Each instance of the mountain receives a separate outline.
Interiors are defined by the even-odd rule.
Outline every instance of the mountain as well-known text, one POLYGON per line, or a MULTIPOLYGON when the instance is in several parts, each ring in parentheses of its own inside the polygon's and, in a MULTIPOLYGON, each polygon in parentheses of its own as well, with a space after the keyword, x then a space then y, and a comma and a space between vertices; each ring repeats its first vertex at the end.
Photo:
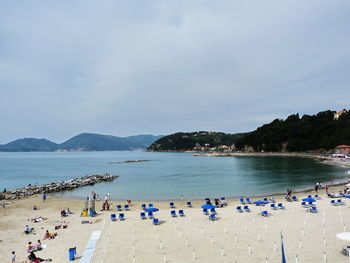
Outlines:
POLYGON ((201 131, 199 132, 187 132, 185 133, 181 132, 162 137, 149 146, 147 150, 154 151, 185 151, 198 149, 198 148, 207 146, 211 148, 216 147, 223 145, 230 146, 234 144, 244 134, 230 134, 219 132, 215 132, 201 131))
POLYGON ((3 145, 0 145, 0 151, 14 152, 43 151, 55 151, 59 150, 66 151, 99 151, 120 150, 124 150, 145 149, 156 140, 163 136, 144 135, 140 135, 125 137, 121 137, 89 133, 82 133, 60 144, 55 143, 45 139, 39 139, 31 138, 19 139, 3 145))
POLYGON ((4 145, 0 145, 0 151, 19 152, 19 151, 23 152, 36 151, 55 151, 57 148, 58 144, 55 143, 51 141, 44 139, 29 138, 25 138, 23 139, 19 139, 8 143, 4 145))
POLYGON ((350 144, 350 112, 345 110, 338 112, 328 110, 320 112, 315 115, 303 115, 301 118, 298 113, 291 115, 284 120, 276 119, 270 123, 262 126, 240 138, 236 143, 236 148, 243 150, 256 151, 286 151, 290 152, 321 151, 327 151, 335 148, 335 146, 343 144, 350 144))

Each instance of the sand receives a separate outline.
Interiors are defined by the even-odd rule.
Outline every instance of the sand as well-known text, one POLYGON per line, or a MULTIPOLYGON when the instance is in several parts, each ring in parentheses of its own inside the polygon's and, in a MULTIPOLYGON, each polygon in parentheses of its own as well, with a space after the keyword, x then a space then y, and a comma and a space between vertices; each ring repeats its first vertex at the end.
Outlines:
MULTIPOLYGON (((340 253, 341 248, 349 243, 336 238, 337 233, 350 230, 350 200, 345 199, 346 205, 335 207, 330 204, 330 199, 321 191, 322 200, 316 201, 319 213, 315 214, 310 213, 297 202, 287 202, 283 200, 283 196, 275 196, 276 200, 284 203, 286 210, 272 210, 269 206, 263 207, 250 206, 251 212, 238 213, 235 206, 240 204, 237 199, 231 199, 227 207, 217 209, 219 219, 215 222, 208 220, 207 216, 203 215, 201 208, 203 201, 197 200, 193 202, 194 208, 186 208, 186 200, 175 200, 176 210, 184 209, 186 216, 171 218, 168 202, 153 201, 154 206, 161 209, 154 214, 161 221, 161 225, 153 226, 150 220, 141 220, 139 216, 141 202, 131 202, 131 211, 124 211, 127 220, 113 222, 109 220, 111 212, 118 213, 114 211, 108 212, 101 212, 94 218, 80 218, 80 212, 84 206, 84 201, 53 197, 49 196, 47 201, 43 202, 39 196, 18 200, 13 202, 5 208, 0 208, 0 263, 10 262, 11 251, 16 251, 18 262, 22 262, 27 258, 26 245, 31 240, 34 244, 39 238, 48 248, 36 253, 40 258, 52 258, 52 262, 68 262, 68 248, 77 246, 77 256, 79 260, 93 231, 102 231, 91 262, 147 262, 227 262, 281 262, 281 244, 280 233, 283 232, 287 262, 295 262, 296 254, 299 262, 324 262, 324 257, 330 262, 349 262, 347 258, 340 253), (45 230, 54 231, 54 226, 59 224, 62 220, 69 222, 69 228, 56 230, 58 234, 57 238, 50 240, 43 240, 45 230), (28 219, 39 216, 48 217, 47 221, 36 223, 27 223, 35 228, 36 235, 26 235, 23 231, 28 219), (69 208, 76 213, 62 219, 60 215, 60 210, 69 208), (263 217, 258 213, 263 210, 269 211, 272 215, 268 217, 263 217), (93 224, 81 224, 81 220, 92 220, 93 224), (34 203, 38 206, 39 210, 32 210, 34 203)), ((330 187, 330 192, 337 192, 342 186, 330 187)), ((125 201, 114 201, 112 207, 116 207, 116 204, 125 204, 125 201)), ((307 193, 297 193, 298 198, 306 197, 307 193)), ((102 201, 96 205, 100 209, 102 201)))

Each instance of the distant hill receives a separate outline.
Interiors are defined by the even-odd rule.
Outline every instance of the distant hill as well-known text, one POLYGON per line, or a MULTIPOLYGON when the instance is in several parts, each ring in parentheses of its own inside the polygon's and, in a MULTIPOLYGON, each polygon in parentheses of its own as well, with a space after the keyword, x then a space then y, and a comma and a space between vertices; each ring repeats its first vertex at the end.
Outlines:
POLYGON ((219 132, 215 132, 201 131, 199 132, 187 132, 185 133, 181 132, 162 137, 149 146, 147 150, 154 151, 182 151, 193 150, 196 148, 207 146, 210 147, 216 147, 222 145, 230 146, 234 144, 244 134, 230 134, 219 132))
POLYGON ((29 138, 25 138, 23 139, 19 139, 8 143, 4 145, 0 145, 0 151, 19 152, 40 151, 55 151, 59 145, 51 141, 44 139, 29 138))
POLYGON ((156 140, 163 136, 144 135, 140 135, 125 137, 121 137, 89 133, 83 133, 69 139, 61 144, 57 144, 51 141, 44 139, 27 138, 19 139, 3 145, 0 145, 0 151, 15 152, 42 151, 55 151, 59 150, 66 151, 97 151, 120 150, 124 150, 145 149, 156 140))
POLYGON ((268 124, 262 126, 240 138, 236 143, 236 147, 241 150, 260 151, 286 151, 290 152, 321 151, 334 149, 336 145, 346 144, 350 145, 350 112, 345 110, 341 111, 341 115, 332 110, 320 112, 315 115, 304 115, 301 117, 297 114, 290 115, 286 120, 276 119, 268 124))

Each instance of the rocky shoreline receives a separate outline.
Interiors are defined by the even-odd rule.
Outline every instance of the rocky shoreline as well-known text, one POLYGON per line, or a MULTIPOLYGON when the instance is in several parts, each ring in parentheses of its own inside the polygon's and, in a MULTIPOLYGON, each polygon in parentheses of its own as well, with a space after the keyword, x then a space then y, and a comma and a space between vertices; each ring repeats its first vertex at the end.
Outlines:
POLYGON ((81 187, 103 182, 110 182, 114 180, 119 176, 115 175, 105 174, 103 175, 90 175, 79 178, 69 180, 65 181, 54 182, 46 184, 40 185, 29 185, 25 187, 0 193, 0 200, 12 200, 19 199, 37 194, 46 193, 54 193, 68 190, 72 190, 81 187))

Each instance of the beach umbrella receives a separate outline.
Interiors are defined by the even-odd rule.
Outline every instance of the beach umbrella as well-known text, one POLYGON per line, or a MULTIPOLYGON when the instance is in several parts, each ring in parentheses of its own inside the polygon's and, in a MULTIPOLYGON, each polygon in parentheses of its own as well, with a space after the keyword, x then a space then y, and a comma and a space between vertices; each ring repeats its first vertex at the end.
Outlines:
POLYGON ((309 202, 315 202, 317 201, 313 198, 310 197, 302 199, 302 201, 309 202))
POLYGON ((286 261, 284 249, 283 239, 282 232, 281 235, 281 248, 282 258, 281 263, 286 263, 286 261))
POLYGON ((350 232, 341 232, 343 233, 339 233, 335 236, 337 236, 337 238, 339 238, 343 240, 350 241, 350 232))
POLYGON ((259 201, 255 201, 254 204, 258 205, 258 206, 267 204, 267 202, 266 201, 258 200, 259 201))
POLYGON ((156 212, 160 210, 158 208, 150 207, 152 208, 148 208, 143 211, 147 212, 156 212))
POLYGON ((210 209, 215 208, 215 206, 211 204, 205 204, 207 205, 202 205, 201 208, 206 209, 210 209))

